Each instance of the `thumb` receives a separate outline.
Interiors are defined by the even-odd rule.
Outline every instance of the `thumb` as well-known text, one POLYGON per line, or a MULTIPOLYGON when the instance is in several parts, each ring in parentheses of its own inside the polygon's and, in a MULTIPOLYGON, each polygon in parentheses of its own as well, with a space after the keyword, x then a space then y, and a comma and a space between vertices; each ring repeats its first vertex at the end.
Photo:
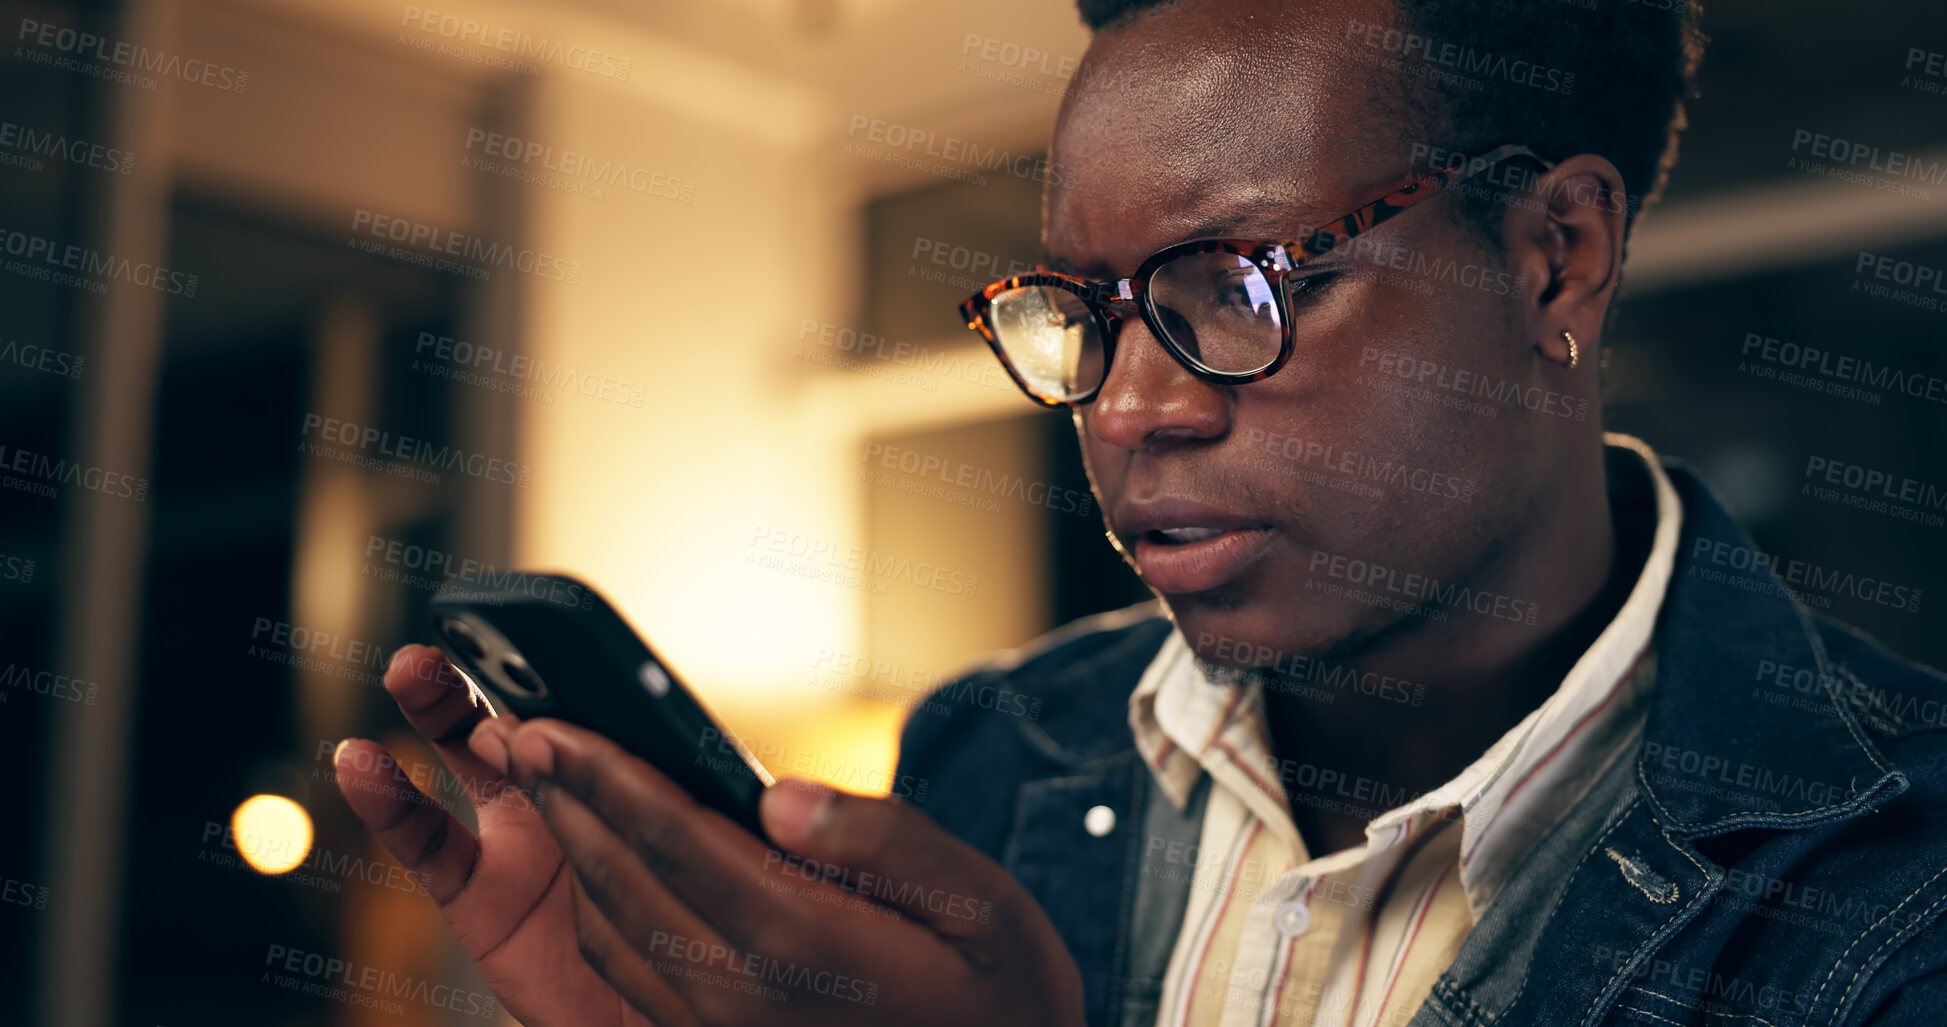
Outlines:
POLYGON ((967 938, 984 934, 999 910, 1012 910, 1032 899, 1001 866, 943 829, 923 813, 899 801, 848 794, 812 782, 786 779, 765 790, 759 810, 767 834, 778 846, 808 860, 822 862, 827 878, 836 878, 842 870, 853 891, 905 913, 942 935, 967 938))

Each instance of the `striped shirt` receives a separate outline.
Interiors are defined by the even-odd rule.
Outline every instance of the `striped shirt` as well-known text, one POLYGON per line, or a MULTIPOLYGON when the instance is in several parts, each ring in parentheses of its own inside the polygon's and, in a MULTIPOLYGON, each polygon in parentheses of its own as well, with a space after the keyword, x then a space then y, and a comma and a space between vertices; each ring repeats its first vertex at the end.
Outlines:
POLYGON ((1652 452, 1639 440, 1611 433, 1607 444, 1639 456, 1654 491, 1655 525, 1649 556, 1622 608, 1551 696, 1449 783, 1416 798, 1389 792, 1388 786, 1272 754, 1260 680, 1198 662, 1180 632, 1171 634, 1130 697, 1131 728, 1158 786, 1180 810, 1205 774, 1212 782, 1191 872, 1189 897, 1158 1004, 1158 1025, 1380 1027, 1409 1021, 1517 865, 1640 733, 1655 672, 1651 638, 1676 555, 1681 504, 1652 452), (1312 858, 1289 812, 1286 781, 1296 801, 1328 803, 1336 810, 1369 817, 1363 846, 1312 858))

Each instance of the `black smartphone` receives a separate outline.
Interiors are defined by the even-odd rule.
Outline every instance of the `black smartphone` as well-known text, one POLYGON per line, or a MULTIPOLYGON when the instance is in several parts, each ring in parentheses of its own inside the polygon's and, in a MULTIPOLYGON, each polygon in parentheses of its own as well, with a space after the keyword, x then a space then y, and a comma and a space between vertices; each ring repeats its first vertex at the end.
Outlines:
POLYGON ((489 589, 451 586, 433 597, 429 611, 438 644, 458 670, 485 693, 496 707, 524 719, 548 716, 602 734, 672 778, 696 799, 762 837, 757 802, 774 779, 749 750, 720 724, 609 603, 584 582, 562 575, 525 573, 489 589))

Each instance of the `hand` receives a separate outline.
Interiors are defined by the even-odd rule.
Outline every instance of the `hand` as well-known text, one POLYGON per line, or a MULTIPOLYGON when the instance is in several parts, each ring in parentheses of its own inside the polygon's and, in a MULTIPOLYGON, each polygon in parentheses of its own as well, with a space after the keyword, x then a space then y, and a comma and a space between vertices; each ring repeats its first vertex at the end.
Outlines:
POLYGON ((384 685, 415 730, 432 743, 475 806, 481 831, 477 839, 438 802, 421 793, 378 744, 354 739, 341 743, 334 757, 338 786, 353 810, 405 867, 421 876, 449 926, 500 1001, 528 1027, 646 1027, 650 1023, 588 966, 576 949, 575 912, 565 861, 529 796, 512 786, 500 771, 479 761, 463 742, 478 723, 494 720, 484 702, 432 647, 411 645, 396 653, 384 676, 384 685))
POLYGON ((795 1024, 1079 1025, 1084 1021, 1080 974, 1052 925, 1031 897, 1004 869, 906 805, 786 780, 766 791, 760 815, 776 850, 721 815, 698 804, 664 775, 597 734, 548 719, 515 726, 500 720, 479 723, 470 742, 474 752, 538 796, 545 820, 573 869, 573 897, 582 953, 610 986, 660 1025, 795 1024))

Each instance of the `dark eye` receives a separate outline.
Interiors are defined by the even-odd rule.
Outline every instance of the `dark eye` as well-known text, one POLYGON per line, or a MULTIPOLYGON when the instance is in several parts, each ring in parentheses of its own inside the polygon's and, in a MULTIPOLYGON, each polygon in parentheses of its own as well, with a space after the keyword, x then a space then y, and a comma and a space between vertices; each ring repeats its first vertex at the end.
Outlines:
POLYGON ((1318 299, 1339 276, 1338 272, 1322 271, 1306 275, 1291 275, 1286 277, 1283 283, 1288 302, 1294 309, 1298 309, 1318 299))

